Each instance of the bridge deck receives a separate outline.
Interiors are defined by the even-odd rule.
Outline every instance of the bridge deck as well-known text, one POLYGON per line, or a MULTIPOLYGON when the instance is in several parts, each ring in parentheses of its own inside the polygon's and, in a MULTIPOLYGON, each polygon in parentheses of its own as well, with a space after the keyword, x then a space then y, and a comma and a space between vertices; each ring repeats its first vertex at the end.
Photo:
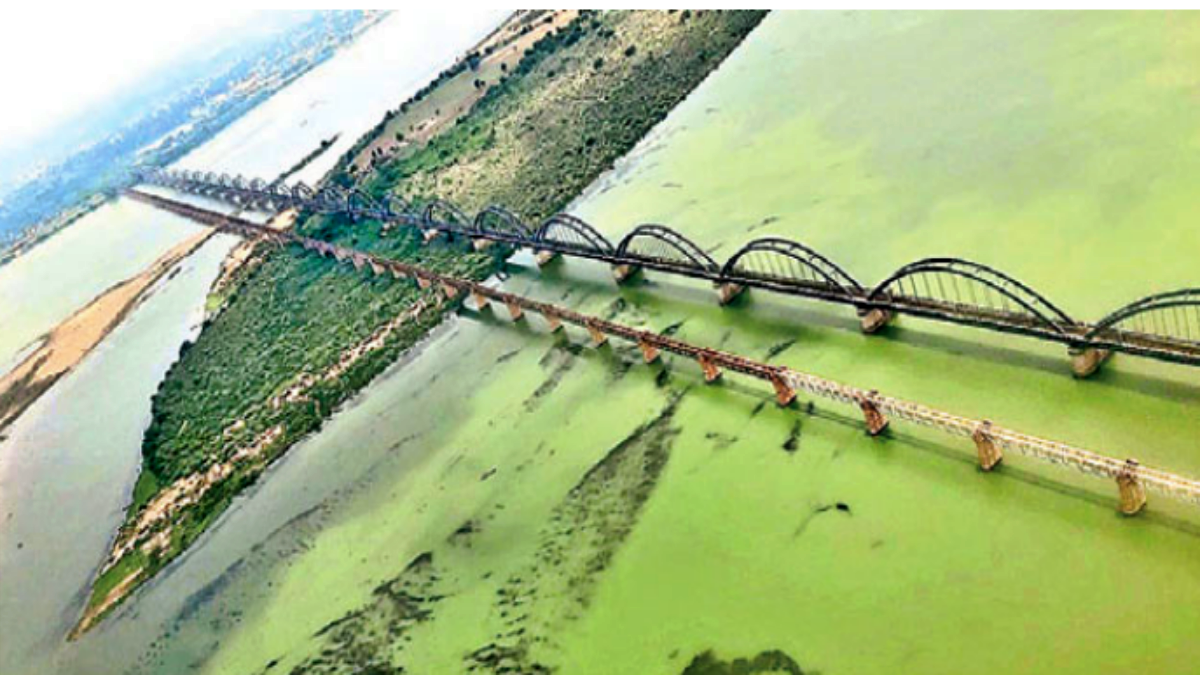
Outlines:
POLYGON ((147 193, 130 191, 130 197, 217 228, 252 238, 261 238, 284 245, 298 245, 306 250, 333 257, 359 268, 368 267, 375 273, 416 280, 423 285, 437 287, 450 298, 464 298, 469 295, 541 315, 547 319, 582 327, 592 332, 650 346, 658 350, 697 360, 704 366, 728 370, 768 382, 780 391, 804 391, 814 396, 864 409, 871 408, 888 417, 960 437, 978 438, 981 433, 996 446, 1096 476, 1117 480, 1124 499, 1127 484, 1141 485, 1180 500, 1200 505, 1200 481, 1047 439, 1029 435, 981 420, 961 416, 784 367, 766 364, 723 351, 696 346, 676 338, 634 328, 558 306, 500 290, 465 279, 440 274, 421 267, 259 225, 238 217, 228 216, 147 193))

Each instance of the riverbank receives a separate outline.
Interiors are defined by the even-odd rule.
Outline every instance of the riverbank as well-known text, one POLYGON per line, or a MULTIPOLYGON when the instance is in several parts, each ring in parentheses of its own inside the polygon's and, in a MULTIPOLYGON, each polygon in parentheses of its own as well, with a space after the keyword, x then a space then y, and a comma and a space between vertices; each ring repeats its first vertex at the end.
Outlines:
POLYGON ((0 378, 0 431, 4 430, 43 394, 87 356, 140 302, 151 287, 210 238, 215 232, 205 231, 189 238, 167 251, 142 272, 113 286, 63 322, 40 340, 40 345, 29 354, 11 371, 0 378))

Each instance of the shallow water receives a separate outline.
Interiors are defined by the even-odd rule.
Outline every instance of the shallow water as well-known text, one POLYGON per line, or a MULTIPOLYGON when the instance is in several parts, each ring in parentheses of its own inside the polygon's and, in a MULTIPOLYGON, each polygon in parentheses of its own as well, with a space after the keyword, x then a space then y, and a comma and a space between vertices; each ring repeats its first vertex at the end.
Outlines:
MULTIPOLYGON (((310 480, 335 497, 277 531, 264 546, 226 558, 230 573, 197 595, 153 656, 167 663, 203 660, 207 672, 249 672, 283 656, 283 669, 298 661, 320 627, 369 601, 373 587, 428 550, 453 591, 399 648, 414 672, 455 670, 503 624, 495 593, 514 575, 554 587, 557 571, 531 568, 552 512, 594 463, 665 406, 669 390, 683 391, 668 463, 637 522, 603 573, 585 576, 586 601, 543 599, 526 610, 548 638, 537 654, 568 672, 681 672, 693 656, 711 648, 723 660, 780 648, 805 667, 828 672, 1086 672, 1133 669, 1184 672, 1195 662, 1200 520, 1191 509, 1152 495, 1151 511, 1134 520, 1116 515, 1114 486, 1013 456, 992 476, 977 471, 971 446, 898 425, 889 439, 865 438, 854 411, 819 403, 810 411, 761 407, 770 392, 732 376, 715 388, 701 385, 695 365, 669 358, 665 386, 628 345, 566 355, 533 317, 522 326, 469 313, 411 364, 392 373, 276 469, 296 491, 310 480), (446 537, 468 519, 483 525, 466 550, 448 544, 446 537)), ((1122 15, 813 15, 776 13, 628 160, 575 207, 612 236, 642 221, 668 222, 723 257, 754 236, 783 233, 815 246, 869 283, 919 256, 958 255, 994 265, 1028 282, 1085 319, 1146 293, 1193 283, 1196 236, 1188 227, 1200 119, 1191 114, 1200 28, 1193 17, 1122 15)), ((1197 475, 1195 373, 1119 357, 1092 381, 1073 381, 1059 347, 905 319, 885 336, 859 336, 853 317, 841 310, 758 294, 741 307, 717 308, 711 289, 651 275, 646 284, 615 290, 603 267, 573 260, 539 272, 523 253, 508 288, 683 336, 692 341, 774 361, 1035 433, 1197 475)), ((240 537, 258 512, 279 506, 278 523, 308 507, 264 499, 275 477, 223 521, 196 555, 240 537)))

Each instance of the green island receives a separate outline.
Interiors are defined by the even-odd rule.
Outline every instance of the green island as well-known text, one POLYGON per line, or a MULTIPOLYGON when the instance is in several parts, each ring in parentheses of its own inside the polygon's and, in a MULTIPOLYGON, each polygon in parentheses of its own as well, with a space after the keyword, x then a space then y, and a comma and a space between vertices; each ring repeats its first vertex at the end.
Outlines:
MULTIPOLYGON (((313 433, 343 404, 414 346, 456 308, 430 290, 348 271, 330 260, 260 245, 249 259, 219 282, 222 292, 196 341, 185 345, 153 398, 152 419, 143 439, 143 465, 125 521, 92 588, 89 604, 73 635, 87 630, 192 544, 249 484, 297 441, 313 433)), ((763 20, 764 12, 682 12, 582 12, 540 39, 495 81, 481 84, 469 110, 419 145, 413 144, 366 172, 354 170, 354 155, 370 145, 369 138, 356 144, 328 179, 344 185, 356 183, 375 196, 397 195, 417 205, 437 197, 451 200, 471 211, 496 202, 534 222, 561 210, 628 151, 698 85, 763 20)), ((426 245, 411 230, 385 231, 376 223, 300 213, 297 232, 473 279, 485 279, 501 269, 509 250, 474 252, 460 240, 426 245)), ((611 458, 619 471, 656 472, 655 451, 672 437, 670 407, 611 458)), ((366 672, 358 649, 305 665, 303 672, 366 672)), ((414 560, 395 587, 397 594, 429 568, 428 561, 414 560)), ((498 663, 496 654, 482 653, 474 658, 479 664, 498 663)), ((466 70, 443 79, 445 86, 455 85, 466 70)), ((436 99, 437 86, 420 97, 436 99)), ((386 133, 382 122, 372 133, 386 133)))

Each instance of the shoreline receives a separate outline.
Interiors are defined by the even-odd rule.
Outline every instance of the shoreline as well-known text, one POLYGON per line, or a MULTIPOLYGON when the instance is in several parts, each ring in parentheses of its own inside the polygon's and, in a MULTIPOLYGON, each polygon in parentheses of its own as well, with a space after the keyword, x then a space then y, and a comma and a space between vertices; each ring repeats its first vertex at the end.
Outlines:
POLYGON ((7 373, 0 377, 0 433, 2 433, 62 377, 68 374, 136 308, 149 289, 216 233, 212 230, 191 236, 168 250, 141 272, 110 287, 37 340, 42 343, 27 354, 7 373))

